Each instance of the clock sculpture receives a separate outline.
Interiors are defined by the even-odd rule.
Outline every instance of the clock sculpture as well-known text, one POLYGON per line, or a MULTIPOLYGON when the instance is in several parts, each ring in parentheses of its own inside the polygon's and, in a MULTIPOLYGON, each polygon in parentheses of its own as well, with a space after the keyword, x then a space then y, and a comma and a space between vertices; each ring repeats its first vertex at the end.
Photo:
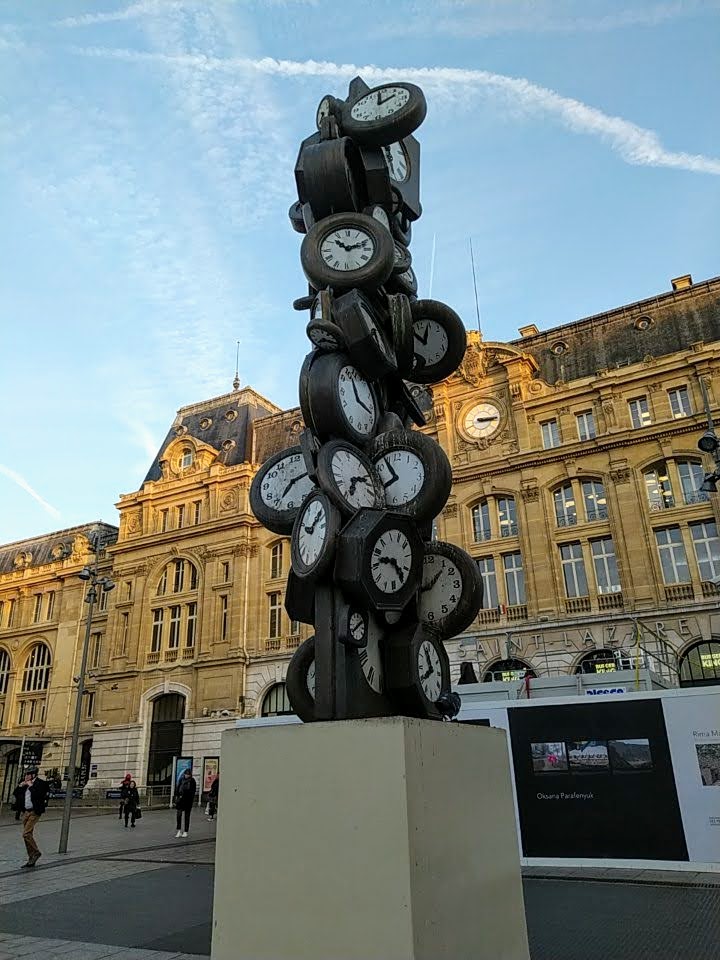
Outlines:
POLYGON ((450 307, 438 301, 418 299, 410 249, 412 223, 419 218, 419 144, 412 135, 426 116, 424 93, 414 84, 394 82, 371 89, 356 77, 345 100, 324 96, 316 113, 317 131, 302 142, 295 170, 298 199, 288 212, 294 230, 304 235, 299 257, 310 288, 293 306, 310 314, 306 330, 311 347, 300 372, 299 397, 305 427, 300 444, 268 458, 254 478, 249 496, 256 518, 274 533, 291 537, 291 562, 285 604, 290 619, 313 625, 315 633, 297 649, 288 667, 287 686, 292 707, 303 721, 406 715, 438 719, 454 717, 461 701, 451 690, 449 661, 443 641, 467 629, 482 605, 482 584, 476 564, 460 548, 433 540, 433 520, 446 504, 452 482, 449 460, 437 442, 409 427, 422 426, 433 399, 427 387, 451 375, 463 359, 467 339, 462 321, 450 307))

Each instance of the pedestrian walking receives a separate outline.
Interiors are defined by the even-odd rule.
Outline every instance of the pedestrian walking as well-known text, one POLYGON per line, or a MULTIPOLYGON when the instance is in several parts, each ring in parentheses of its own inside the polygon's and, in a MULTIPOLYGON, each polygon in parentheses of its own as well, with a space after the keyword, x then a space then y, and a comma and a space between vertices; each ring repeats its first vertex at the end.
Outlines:
POLYGON ((218 805, 219 787, 219 774, 217 774, 211 784, 208 796, 208 821, 214 820, 218 805))
POLYGON ((127 773, 120 785, 120 794, 119 815, 119 819, 123 820, 124 808, 128 793, 131 780, 131 774, 127 773))
POLYGON ((30 768, 26 773, 23 788, 24 796, 22 800, 23 808, 23 838, 28 856, 28 863, 22 864, 23 868, 34 868, 41 855, 41 852, 34 838, 34 827, 46 809, 49 789, 47 782, 39 778, 37 768, 30 768))
POLYGON ((127 791, 124 803, 124 820, 125 828, 128 828, 128 820, 131 819, 131 828, 135 828, 135 823, 138 816, 140 800, 139 794, 135 780, 131 780, 127 786, 127 791))
POLYGON ((175 797, 175 805, 177 814, 176 821, 176 838, 187 837, 189 830, 190 817, 195 797, 197 786, 195 779, 192 776, 191 770, 188 767, 183 773, 176 786, 175 797), (184 830, 181 826, 184 817, 184 830))

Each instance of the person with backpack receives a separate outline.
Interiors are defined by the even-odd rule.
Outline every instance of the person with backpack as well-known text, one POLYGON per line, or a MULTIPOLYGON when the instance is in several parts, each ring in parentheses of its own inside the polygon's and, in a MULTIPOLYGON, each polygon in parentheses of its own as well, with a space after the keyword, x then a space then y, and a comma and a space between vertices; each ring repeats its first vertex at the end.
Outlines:
POLYGON ((177 829, 176 838, 188 836, 191 811, 193 806, 197 789, 197 785, 190 769, 186 768, 177 783, 175 792, 176 824, 177 829), (184 817, 184 829, 181 827, 184 817))
POLYGON ((131 819, 131 827, 135 828, 136 819, 139 819, 139 811, 140 799, 135 780, 131 780, 127 787, 126 797, 124 803, 124 818, 125 828, 128 828, 128 820, 131 819))

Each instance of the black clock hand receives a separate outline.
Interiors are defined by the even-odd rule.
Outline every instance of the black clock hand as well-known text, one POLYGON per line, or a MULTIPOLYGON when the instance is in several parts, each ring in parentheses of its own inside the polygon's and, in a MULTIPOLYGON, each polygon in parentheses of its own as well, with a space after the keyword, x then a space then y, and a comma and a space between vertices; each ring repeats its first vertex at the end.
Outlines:
POLYGON ((354 380, 351 381, 351 382, 356 401, 358 402, 358 404, 370 414, 372 414, 372 410, 366 405, 362 401, 359 396, 354 380))
POLYGON ((414 338, 418 340, 421 344, 426 345, 428 340, 429 332, 429 324, 425 329, 425 335, 423 339, 414 329, 413 334, 414 338))
POLYGON ((440 569, 436 575, 432 578, 430 582, 426 585, 423 584, 421 587, 421 592, 426 592, 430 590, 435 584, 438 580, 442 574, 442 569, 440 569))
POLYGON ((318 513, 310 527, 304 525, 304 528, 307 533, 312 535, 317 524, 322 515, 322 510, 318 512, 318 513))
POLYGON ((477 417, 475 420, 476 423, 485 423, 497 421, 498 417, 496 416, 491 417, 484 417, 486 418, 477 417))
POLYGON ((392 467, 389 462, 386 461, 385 465, 390 472, 392 477, 388 482, 383 485, 386 490, 390 485, 399 480, 399 477, 392 467))
POLYGON ((401 583, 404 582, 405 577, 403 572, 398 563, 396 559, 392 557, 383 557, 385 556, 379 558, 380 561, 393 566, 397 574, 400 579, 401 583))
POLYGON ((303 473, 293 478, 289 481, 280 497, 281 501, 290 490, 296 482, 305 477, 307 477, 307 473, 303 473))
POLYGON ((358 477, 350 477, 350 484, 349 495, 351 496, 354 494, 357 483, 369 483, 369 478, 365 476, 360 476, 358 477))
POLYGON ((380 93, 378 93, 378 106, 382 105, 387 102, 391 99, 395 98, 396 94, 392 93, 384 99, 380 99, 380 93))

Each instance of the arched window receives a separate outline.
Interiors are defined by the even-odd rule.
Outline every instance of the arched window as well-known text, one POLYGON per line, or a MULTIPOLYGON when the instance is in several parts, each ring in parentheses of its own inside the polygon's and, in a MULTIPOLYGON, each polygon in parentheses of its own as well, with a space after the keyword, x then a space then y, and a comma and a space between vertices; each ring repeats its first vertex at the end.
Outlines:
MULTIPOLYGON (((189 597, 181 602, 175 601, 174 596, 170 606, 161 606, 156 600, 152 609, 152 624, 150 638, 150 649, 147 655, 147 663, 158 663, 162 657, 166 661, 189 660, 195 657, 198 608, 197 598, 189 597)), ((156 592, 157 597, 178 594, 192 594, 198 590, 198 569, 190 560, 176 558, 166 565, 160 575, 156 592)))
POLYGON ((680 660, 680 686, 700 686, 720 683, 720 639, 714 637, 710 642, 705 641, 695 644, 684 653, 680 660))
POLYGON ((271 549, 270 556, 270 573, 271 579, 275 579, 281 577, 283 573, 283 543, 281 541, 274 544, 271 549))
POLYGON ((703 465, 699 460, 688 460, 677 460, 677 466, 684 503, 688 505, 703 502, 709 501, 709 493, 701 490, 705 472, 703 465))
POLYGON ((578 664, 575 671, 576 674, 614 672, 617 668, 614 652, 611 650, 605 649, 592 651, 583 657, 578 664))
POLYGON ((574 526, 582 522, 592 522, 606 520, 608 516, 606 495, 604 485, 601 480, 589 479, 567 481, 553 491, 553 498, 557 527, 574 526), (580 503, 583 508, 582 515, 580 509, 580 503))
POLYGON ((43 643, 37 643, 31 650, 26 661, 23 673, 21 692, 27 693, 47 690, 50 681, 51 669, 51 656, 49 648, 43 643))
POLYGON ((184 448, 182 452, 180 465, 183 470, 191 466, 193 462, 193 452, 191 448, 184 448))
POLYGON ((516 536, 518 531, 515 499, 511 496, 492 496, 481 501, 471 509, 474 541, 479 542, 500 537, 511 537, 516 536))
POLYGON ((483 682, 490 682, 494 681, 503 682, 513 682, 521 680, 527 677, 534 678, 536 675, 530 666, 521 660, 515 659, 506 659, 494 662, 488 668, 483 677, 483 682))
POLYGON ((159 578, 156 596, 163 596, 169 591, 174 594, 196 590, 198 585, 198 571, 193 563, 184 559, 175 559, 165 566, 159 578))
POLYGON ((569 482, 555 490, 553 494, 556 518, 556 522, 558 526, 574 526, 577 522, 577 504, 573 491, 572 484, 569 482))
POLYGON ((660 511, 674 507, 675 503, 668 467, 665 461, 660 461, 645 469, 643 473, 649 507, 651 511, 660 511))
POLYGON ((11 665, 10 656, 6 650, 0 648, 0 729, 3 725, 4 719, 5 694, 6 696, 9 681, 9 677, 11 665))
POLYGON ((274 685, 268 690, 263 700, 261 708, 261 716, 265 717, 291 715, 294 713, 287 694, 287 688, 285 683, 281 682, 274 685))

